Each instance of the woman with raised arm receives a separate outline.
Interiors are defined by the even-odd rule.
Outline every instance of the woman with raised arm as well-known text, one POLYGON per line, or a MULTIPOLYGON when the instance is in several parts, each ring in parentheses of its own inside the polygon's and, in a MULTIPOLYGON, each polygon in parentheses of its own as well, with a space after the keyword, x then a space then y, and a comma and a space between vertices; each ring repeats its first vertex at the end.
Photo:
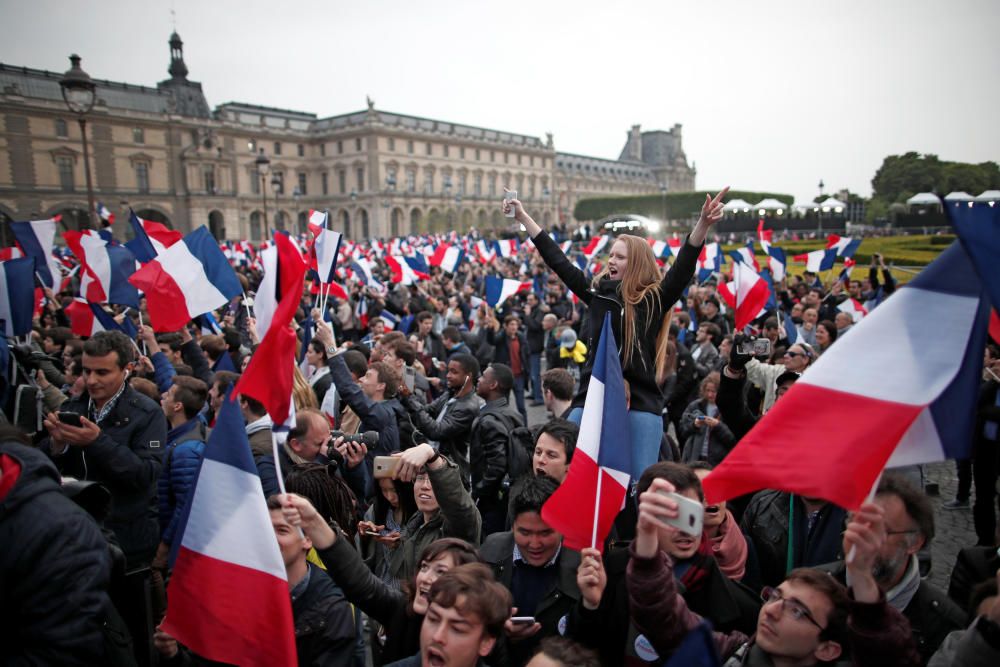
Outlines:
POLYGON ((728 190, 727 186, 714 198, 707 196, 698 220, 669 271, 662 277, 647 239, 627 234, 619 235, 612 245, 606 265, 590 282, 549 236, 525 211, 519 200, 503 200, 504 215, 513 208, 515 220, 525 227, 541 257, 579 299, 587 303, 589 314, 588 356, 581 372, 580 390, 574 401, 570 419, 579 423, 605 314, 609 313, 622 365, 624 378, 629 382, 631 395, 629 412, 632 446, 632 479, 637 480, 645 468, 656 462, 663 431, 662 411, 664 398, 659 385, 666 379, 667 349, 671 310, 693 277, 697 260, 710 228, 723 217, 723 199, 728 190))

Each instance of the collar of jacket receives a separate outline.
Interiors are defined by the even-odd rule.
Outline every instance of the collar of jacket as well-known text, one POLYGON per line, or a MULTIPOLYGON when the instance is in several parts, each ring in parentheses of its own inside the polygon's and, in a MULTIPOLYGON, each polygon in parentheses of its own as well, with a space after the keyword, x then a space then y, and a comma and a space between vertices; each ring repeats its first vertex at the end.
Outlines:
POLYGON ((200 427, 203 424, 197 416, 170 430, 167 435, 167 439, 168 443, 174 443, 183 440, 197 439, 200 434, 200 427), (191 433, 196 429, 199 433, 191 433), (190 433, 192 437, 184 437, 190 433))

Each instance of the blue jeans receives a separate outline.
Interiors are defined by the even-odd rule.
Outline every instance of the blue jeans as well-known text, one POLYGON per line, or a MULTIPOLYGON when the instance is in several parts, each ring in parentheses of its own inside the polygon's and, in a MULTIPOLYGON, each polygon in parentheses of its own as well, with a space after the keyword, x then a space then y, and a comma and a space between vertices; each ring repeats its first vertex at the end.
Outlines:
POLYGON ((525 402, 525 377, 523 374, 514 378, 514 385, 513 389, 515 397, 516 406, 518 411, 522 416, 527 425, 527 416, 525 402))
MULTIPOLYGON (((637 482, 646 468, 658 461, 661 441, 664 433, 662 416, 650 413, 631 410, 628 412, 632 447, 632 461, 631 480, 633 484, 637 482)), ((569 420, 581 425, 583 409, 578 407, 572 410, 569 416, 569 420)))
POLYGON ((532 395, 532 399, 538 403, 542 403, 541 377, 541 353, 532 353, 530 356, 530 375, 532 395))

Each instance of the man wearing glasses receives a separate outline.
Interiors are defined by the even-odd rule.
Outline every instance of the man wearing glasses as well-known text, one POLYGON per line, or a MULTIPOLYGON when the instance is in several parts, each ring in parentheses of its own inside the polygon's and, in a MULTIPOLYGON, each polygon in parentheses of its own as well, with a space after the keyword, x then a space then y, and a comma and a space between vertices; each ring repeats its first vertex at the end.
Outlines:
MULTIPOLYGON (((922 664, 905 617, 887 602, 872 573, 887 538, 885 510, 875 503, 867 503, 855 514, 844 533, 843 546, 845 552, 855 551, 853 561, 846 566, 851 585, 847 590, 826 573, 806 568, 793 570, 779 586, 762 591, 763 603, 753 637, 738 632, 713 634, 715 645, 726 667, 741 665, 811 665, 831 663, 886 667, 922 664)), ((672 559, 658 548, 657 533, 667 527, 663 520, 678 517, 678 503, 665 494, 675 490, 666 479, 656 479, 640 498, 636 538, 630 547, 631 557, 626 576, 632 620, 660 655, 670 655, 703 619, 689 610, 676 585, 672 559)))
POLYGON ((736 345, 734 341, 734 348, 728 368, 737 373, 741 370, 745 370, 747 381, 764 390, 764 399, 760 414, 766 413, 778 398, 776 381, 778 377, 789 371, 801 374, 814 361, 816 356, 811 347, 805 343, 797 343, 790 346, 786 352, 780 364, 766 364, 745 355, 740 355, 735 352, 736 345), (740 369, 740 361, 745 365, 740 369))

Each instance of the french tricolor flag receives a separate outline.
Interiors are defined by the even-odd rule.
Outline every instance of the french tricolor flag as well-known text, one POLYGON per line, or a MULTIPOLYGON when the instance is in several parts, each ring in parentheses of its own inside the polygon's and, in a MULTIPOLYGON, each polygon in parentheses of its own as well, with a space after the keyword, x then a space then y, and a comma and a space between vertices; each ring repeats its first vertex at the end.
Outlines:
POLYGON ((720 271, 725 260, 719 243, 713 242, 704 245, 699 255, 696 265, 698 281, 703 282, 709 278, 713 273, 720 271))
POLYGON ((8 260, 21 258, 25 256, 23 252, 18 247, 8 247, 6 248, 0 248, 0 261, 8 261, 8 260))
POLYGON ((89 302, 85 299, 76 297, 64 310, 70 319, 72 333, 78 336, 89 337, 101 331, 120 331, 132 339, 137 338, 138 333, 131 321, 126 316, 119 326, 118 322, 98 304, 89 302))
POLYGON ((81 231, 65 231, 63 236, 68 246, 79 260, 81 267, 80 293, 90 302, 119 304, 138 308, 138 293, 135 287, 129 283, 129 277, 135 273, 136 258, 127 247, 120 245, 111 245, 94 230, 81 231))
POLYGON ((439 266, 446 272, 451 273, 455 273, 465 254, 459 246, 442 243, 437 248, 431 256, 429 262, 431 266, 439 266))
POLYGON ((316 266, 321 282, 326 283, 332 282, 334 278, 334 273, 343 237, 340 233, 327 228, 328 215, 324 212, 311 210, 309 214, 309 227, 315 237, 312 246, 316 261, 316 266))
POLYGON ((23 222, 10 222, 9 226, 15 237, 18 245, 25 256, 33 258, 35 262, 35 270, 44 286, 55 290, 60 287, 55 281, 61 278, 60 262, 55 258, 54 254, 58 217, 49 219, 23 222))
POLYGON ((154 259, 135 272, 129 279, 130 283, 145 292, 152 327, 157 331, 176 332, 193 318, 222 306, 231 298, 242 293, 242 289, 234 271, 206 227, 202 226, 164 250, 154 259))
POLYGON ((609 241, 608 237, 604 235, 594 236, 582 250, 587 259, 590 260, 602 251, 608 243, 609 241))
POLYGON ((169 602, 162 628, 201 657, 229 664, 290 667, 297 664, 294 623, 285 568, 250 449, 238 403, 227 394, 208 441, 198 475, 190 491, 170 557, 174 569, 169 584, 169 602))
POLYGON ((98 216, 102 222, 103 228, 108 228, 112 226, 115 218, 114 214, 102 203, 98 202, 96 207, 98 216))
POLYGON ((852 271, 856 264, 855 260, 851 258, 844 258, 844 266, 838 278, 838 281, 846 283, 849 282, 852 271))
POLYGON ((851 315, 854 323, 858 322, 866 316, 868 312, 859 301, 853 298, 849 298, 837 306, 838 311, 847 313, 851 315))
POLYGON ((503 239, 495 242, 496 251, 499 256, 507 258, 508 257, 516 256, 518 251, 518 243, 517 239, 503 239))
POLYGON ((830 234, 828 238, 827 248, 835 249, 838 257, 852 258, 861 243, 861 239, 854 239, 850 237, 842 237, 830 234))
POLYGON ((532 281, 521 281, 493 276, 485 276, 485 298, 487 303, 494 309, 504 302, 511 296, 520 292, 530 292, 532 288, 532 281))
POLYGON ((475 245, 475 249, 480 262, 484 264, 492 263, 496 256, 496 250, 494 246, 487 244, 487 242, 483 240, 478 240, 475 245))
POLYGON ((393 256, 389 255, 384 258, 392 273, 392 282, 407 285, 411 285, 422 280, 429 280, 430 276, 428 274, 426 265, 423 260, 417 257, 393 256))
POLYGON ((396 315, 384 309, 380 312, 379 317, 383 322, 385 331, 389 331, 398 329, 400 321, 400 318, 396 315))
POLYGON ((774 281, 779 282, 785 278, 787 267, 787 261, 785 253, 783 249, 772 245, 768 245, 763 247, 769 258, 769 265, 774 281))
POLYGON ((142 264, 152 261, 158 255, 182 239, 182 233, 170 229, 161 223, 139 218, 130 208, 130 223, 136 237, 125 244, 142 264))
POLYGON ((571 249, 572 245, 572 240, 568 240, 559 244, 559 248, 561 249, 564 254, 568 255, 571 249))
MULTIPOLYGON (((883 468, 969 456, 990 306, 981 281, 961 243, 955 243, 909 283, 852 328, 852 332, 820 357, 703 482, 707 502, 714 503, 765 488, 822 498, 848 509, 857 508, 864 501, 883 468)), ((987 233, 997 236, 997 226, 987 233)))
POLYGON ((805 263, 807 271, 815 273, 832 269, 837 257, 837 252, 835 248, 829 248, 796 255, 793 257, 796 261, 805 263))
POLYGON ((764 278, 743 262, 737 262, 733 268, 734 280, 728 283, 721 283, 718 287, 718 291, 728 305, 734 309, 735 325, 735 331, 741 331, 761 313, 770 298, 771 290, 764 278))
POLYGON ((32 328, 32 320, 35 308, 35 281, 36 265, 33 257, 23 257, 3 262, 0 266, 0 319, 3 323, 3 333, 8 337, 30 334, 32 328))
POLYGON ((765 222, 763 218, 759 219, 757 230, 758 239, 763 249, 767 252, 770 245, 771 245, 773 237, 773 230, 765 230, 764 227, 765 222))
POLYGON ((658 240, 649 237, 647 240, 656 258, 664 258, 669 251, 669 247, 666 242, 658 240))
POLYGON ((546 524, 562 534, 564 547, 577 550, 602 544, 624 503, 632 469, 630 428, 626 404, 624 382, 609 313, 604 321, 583 412, 579 438, 573 463, 565 480, 542 508, 542 517, 546 524))
POLYGON ((747 246, 730 251, 730 257, 737 263, 742 263, 754 269, 754 271, 759 273, 760 267, 757 261, 754 249, 752 242, 748 242, 747 246))

